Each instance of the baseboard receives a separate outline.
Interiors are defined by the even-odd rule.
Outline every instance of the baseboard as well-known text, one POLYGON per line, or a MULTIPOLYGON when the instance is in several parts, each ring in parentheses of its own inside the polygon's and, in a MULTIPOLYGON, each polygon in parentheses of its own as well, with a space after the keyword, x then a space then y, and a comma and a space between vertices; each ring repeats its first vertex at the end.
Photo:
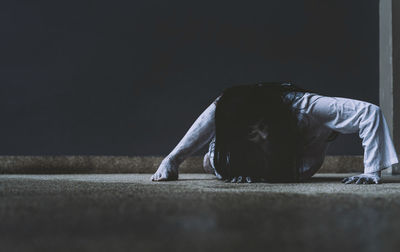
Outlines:
MULTIPOLYGON (((0 174, 58 174, 87 173, 91 174, 102 173, 153 173, 157 168, 163 158, 162 156, 0 156, 0 174)), ((324 173, 338 173, 359 172, 363 172, 363 163, 362 156, 327 156, 323 165, 319 172, 324 173)), ((203 173, 201 156, 195 156, 187 159, 180 167, 180 173, 203 173)))

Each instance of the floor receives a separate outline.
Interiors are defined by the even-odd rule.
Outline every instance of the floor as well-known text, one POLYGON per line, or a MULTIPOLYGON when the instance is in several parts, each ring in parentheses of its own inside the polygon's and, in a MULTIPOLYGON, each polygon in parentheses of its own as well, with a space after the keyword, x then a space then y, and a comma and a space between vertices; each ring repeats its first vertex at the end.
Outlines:
POLYGON ((382 185, 345 185, 339 182, 342 178, 352 174, 317 174, 310 182, 297 184, 269 184, 265 183, 243 184, 234 184, 217 181, 213 176, 204 174, 180 174, 180 181, 151 183, 149 174, 86 175, 0 175, 0 241, 1 251, 187 251, 241 251, 246 250, 281 251, 397 251, 400 247, 400 176, 386 176, 382 185))

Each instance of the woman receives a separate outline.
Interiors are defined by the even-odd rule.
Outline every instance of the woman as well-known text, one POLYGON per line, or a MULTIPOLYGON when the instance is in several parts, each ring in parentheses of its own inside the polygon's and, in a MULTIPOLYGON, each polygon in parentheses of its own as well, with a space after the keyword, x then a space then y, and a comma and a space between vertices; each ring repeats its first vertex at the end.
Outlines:
POLYGON ((381 170, 399 162, 393 145, 385 119, 379 107, 370 103, 352 99, 322 96, 295 86, 289 83, 260 83, 258 84, 237 86, 226 89, 198 118, 175 148, 162 162, 151 180, 158 181, 176 180, 178 176, 178 167, 187 157, 205 145, 210 142, 209 151, 205 156, 203 165, 205 169, 215 174, 217 178, 234 182, 247 182, 260 181, 277 182, 304 181, 316 173, 323 163, 328 146, 336 137, 339 133, 346 134, 358 132, 364 149, 364 174, 343 179, 344 183, 368 184, 381 182, 381 170))

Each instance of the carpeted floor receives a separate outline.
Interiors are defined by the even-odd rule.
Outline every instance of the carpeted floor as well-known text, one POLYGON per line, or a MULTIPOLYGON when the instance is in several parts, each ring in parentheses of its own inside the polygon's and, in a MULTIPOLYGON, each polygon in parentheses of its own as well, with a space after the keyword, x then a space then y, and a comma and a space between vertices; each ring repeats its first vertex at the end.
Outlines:
POLYGON ((179 181, 156 183, 149 181, 150 174, 102 174, 81 175, 0 175, 0 251, 226 251, 397 251, 400 246, 400 177, 386 176, 382 185, 344 185, 339 181, 348 174, 319 174, 308 183, 292 184, 269 184, 265 183, 243 184, 234 184, 217 181, 212 175, 198 174, 182 174, 179 181))

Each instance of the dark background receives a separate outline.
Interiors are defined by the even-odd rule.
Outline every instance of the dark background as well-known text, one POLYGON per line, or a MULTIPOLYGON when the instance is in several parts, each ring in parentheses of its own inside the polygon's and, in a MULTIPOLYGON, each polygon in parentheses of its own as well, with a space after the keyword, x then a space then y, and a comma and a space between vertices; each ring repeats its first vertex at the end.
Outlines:
MULTIPOLYGON (((67 154, 124 155, 165 155, 172 149, 197 117, 225 87, 238 83, 287 80, 325 95, 350 97, 378 104, 378 80, 379 76, 378 47, 378 0, 322 0, 218 1, 173 1, 157 0, 135 1, 4 1, 0 1, 0 128, 0 155, 44 155, 67 154)), ((357 135, 340 137, 331 147, 330 154, 362 154, 362 149, 357 135)))

